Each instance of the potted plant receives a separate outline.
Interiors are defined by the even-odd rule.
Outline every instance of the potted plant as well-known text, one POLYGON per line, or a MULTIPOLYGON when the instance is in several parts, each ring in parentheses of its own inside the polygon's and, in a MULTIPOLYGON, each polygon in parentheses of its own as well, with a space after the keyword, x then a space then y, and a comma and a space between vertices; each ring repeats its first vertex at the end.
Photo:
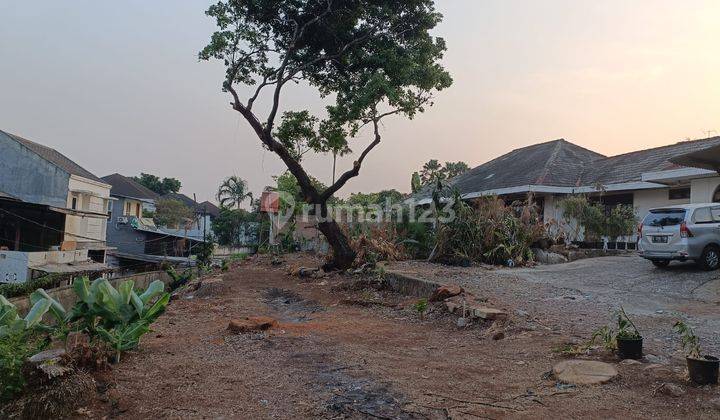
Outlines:
POLYGON ((692 328, 681 321, 677 321, 674 326, 675 331, 681 336, 681 344, 686 354, 686 358, 689 375, 691 380, 697 384, 701 385, 712 384, 717 384, 720 368, 720 360, 716 357, 705 355, 701 357, 701 350, 699 344, 699 339, 695 334, 692 328))
POLYGON ((622 307, 617 311, 617 331, 608 326, 604 326, 596 331, 587 345, 587 349, 594 344, 599 338, 601 340, 604 348, 610 351, 616 351, 618 355, 621 359, 641 359, 643 356, 642 348, 643 344, 643 339, 633 322, 629 318, 622 307))
POLYGON ((641 359, 643 356, 643 339, 633 322, 629 318, 623 308, 621 307, 617 314, 618 330, 616 336, 618 356, 622 359, 641 359))

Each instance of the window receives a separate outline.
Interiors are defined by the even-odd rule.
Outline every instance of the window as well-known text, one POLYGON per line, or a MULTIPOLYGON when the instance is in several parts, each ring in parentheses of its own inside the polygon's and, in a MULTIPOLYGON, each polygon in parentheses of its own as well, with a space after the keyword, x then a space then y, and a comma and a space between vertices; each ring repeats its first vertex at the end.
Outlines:
POLYGON ((76 210, 78 207, 78 197, 76 196, 72 196, 71 205, 71 209, 76 210))
POLYGON ((718 187, 717 187, 714 193, 712 198, 712 202, 716 203, 720 202, 720 186, 718 187))
POLYGON ((694 211, 693 216, 693 222, 697 224, 712 223, 713 221, 712 215, 709 207, 702 207, 704 208, 699 208, 694 211))
MULTIPOLYGON (((649 226, 671 226, 680 225, 684 220, 686 213, 684 209, 659 209, 655 210, 651 210, 643 221, 643 224, 649 226)), ((710 217, 709 210, 706 216, 710 217)))
POLYGON ((131 204, 130 202, 126 202, 125 208, 125 212, 124 215, 131 215, 131 204))
POLYGON ((135 206, 136 206, 136 210, 135 213, 138 218, 141 216, 141 207, 140 203, 136 203, 135 206))
POLYGON ((668 199, 671 200, 685 200, 690 199, 690 187, 685 187, 681 188, 673 188, 668 190, 668 199))
POLYGON ((712 215, 713 221, 716 222, 720 222, 720 207, 712 207, 710 210, 712 215))

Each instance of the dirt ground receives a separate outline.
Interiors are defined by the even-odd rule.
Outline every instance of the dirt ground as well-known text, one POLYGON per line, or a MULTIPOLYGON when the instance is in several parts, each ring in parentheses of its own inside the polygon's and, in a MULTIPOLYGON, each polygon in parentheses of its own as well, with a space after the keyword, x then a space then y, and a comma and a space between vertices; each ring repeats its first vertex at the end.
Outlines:
MULTIPOLYGON (((174 301, 136 351, 127 354, 122 363, 98 375, 98 395, 94 404, 82 410, 83 416, 97 418, 371 418, 414 419, 483 418, 718 418, 720 411, 709 402, 720 396, 718 387, 692 387, 683 377, 683 365, 673 358, 664 363, 621 364, 603 353, 584 357, 614 362, 621 375, 605 386, 577 387, 558 383, 549 372, 554 364, 566 358, 556 350, 569 342, 578 342, 580 333, 567 330, 567 322, 559 322, 556 311, 545 316, 538 302, 520 309, 519 302, 530 300, 522 296, 511 299, 498 293, 488 294, 488 304, 510 310, 510 320, 503 324, 475 324, 459 329, 454 317, 435 305, 422 320, 411 306, 418 300, 374 288, 372 278, 341 276, 313 279, 285 275, 288 266, 302 262, 287 256, 284 266, 272 266, 267 259, 246 262, 221 276, 222 280, 205 282, 201 288, 174 301), (258 315, 274 317, 280 326, 263 333, 233 334, 227 331, 229 320, 258 315), (675 384, 683 394, 671 397, 663 384, 675 384), (493 340, 499 330, 505 337, 493 340)), ((494 283, 500 280, 489 270, 477 269, 471 276, 477 284, 476 294, 482 292, 483 277, 494 283)), ((602 317, 586 305, 587 317, 602 317)), ((541 294, 542 288, 530 290, 541 294)))

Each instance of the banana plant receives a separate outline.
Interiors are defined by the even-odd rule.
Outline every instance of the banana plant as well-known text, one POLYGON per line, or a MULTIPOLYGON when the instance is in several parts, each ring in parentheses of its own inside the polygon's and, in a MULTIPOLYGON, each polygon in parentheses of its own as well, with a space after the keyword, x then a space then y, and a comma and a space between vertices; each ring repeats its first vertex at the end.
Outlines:
POLYGON ((164 293, 165 286, 163 282, 158 280, 151 283, 145 291, 139 294, 134 289, 134 281, 130 280, 121 283, 117 289, 106 279, 97 279, 91 283, 87 277, 74 280, 73 287, 79 300, 69 315, 69 320, 81 320, 81 329, 107 342, 116 352, 116 361, 119 361, 121 352, 137 347, 141 336, 150 331, 149 326, 165 311, 170 298, 170 293, 164 293))
POLYGON ((102 327, 97 327, 97 333, 99 337, 110 345, 115 350, 115 362, 120 363, 121 353, 136 348, 139 344, 140 338, 145 334, 151 330, 146 321, 138 321, 131 324, 118 327, 108 330, 102 327))
POLYGON ((73 287, 79 299, 77 303, 71 312, 70 319, 75 320, 82 319, 89 332, 94 332, 97 326, 101 326, 107 330, 118 325, 128 325, 140 320, 151 324, 164 312, 170 297, 169 293, 164 293, 164 283, 158 280, 151 283, 145 291, 138 295, 134 288, 134 281, 130 280, 121 283, 117 289, 113 287, 107 279, 97 279, 91 283, 87 277, 74 280, 73 287), (153 303, 153 299, 158 296, 160 297, 153 303))
POLYGON ((43 316, 50 310, 53 305, 51 300, 43 298, 34 301, 31 308, 23 319, 19 315, 16 306, 7 300, 4 296, 0 295, 0 338, 4 337, 14 332, 32 329, 50 329, 52 328, 41 324, 43 316))

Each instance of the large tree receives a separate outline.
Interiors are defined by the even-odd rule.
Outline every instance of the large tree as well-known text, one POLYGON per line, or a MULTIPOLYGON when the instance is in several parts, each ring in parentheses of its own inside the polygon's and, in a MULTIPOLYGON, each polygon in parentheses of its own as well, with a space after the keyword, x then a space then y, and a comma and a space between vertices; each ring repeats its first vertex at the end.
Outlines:
MULTIPOLYGON (((437 179, 444 180, 451 179, 463 173, 467 172, 470 168, 466 163, 461 161, 455 162, 446 162, 442 166, 437 159, 433 159, 424 164, 419 174, 420 182, 422 186, 436 182, 437 179)), ((414 172, 413 177, 416 176, 414 172)))
POLYGON ((250 125, 264 147, 278 155, 298 182, 305 201, 319 209, 318 227, 333 249, 332 267, 341 268, 350 267, 355 257, 346 237, 335 221, 328 217, 328 200, 353 177, 357 176, 366 157, 381 141, 381 121, 394 114, 412 118, 431 104, 432 93, 450 86, 452 79, 440 64, 445 47, 444 39, 432 37, 429 32, 442 20, 431 0, 224 0, 210 7, 206 13, 215 20, 218 27, 210 42, 199 54, 200 59, 220 59, 227 68, 223 87, 233 98, 231 105, 250 125), (343 172, 324 190, 317 189, 300 161, 306 147, 315 152, 340 154, 349 149, 349 141, 364 133, 363 127, 369 127, 371 141, 361 149, 351 168, 343 172), (316 116, 305 109, 288 111, 277 121, 286 87, 296 82, 314 88, 326 102, 326 111, 316 116), (256 108, 257 102, 268 104, 265 113, 256 108))

